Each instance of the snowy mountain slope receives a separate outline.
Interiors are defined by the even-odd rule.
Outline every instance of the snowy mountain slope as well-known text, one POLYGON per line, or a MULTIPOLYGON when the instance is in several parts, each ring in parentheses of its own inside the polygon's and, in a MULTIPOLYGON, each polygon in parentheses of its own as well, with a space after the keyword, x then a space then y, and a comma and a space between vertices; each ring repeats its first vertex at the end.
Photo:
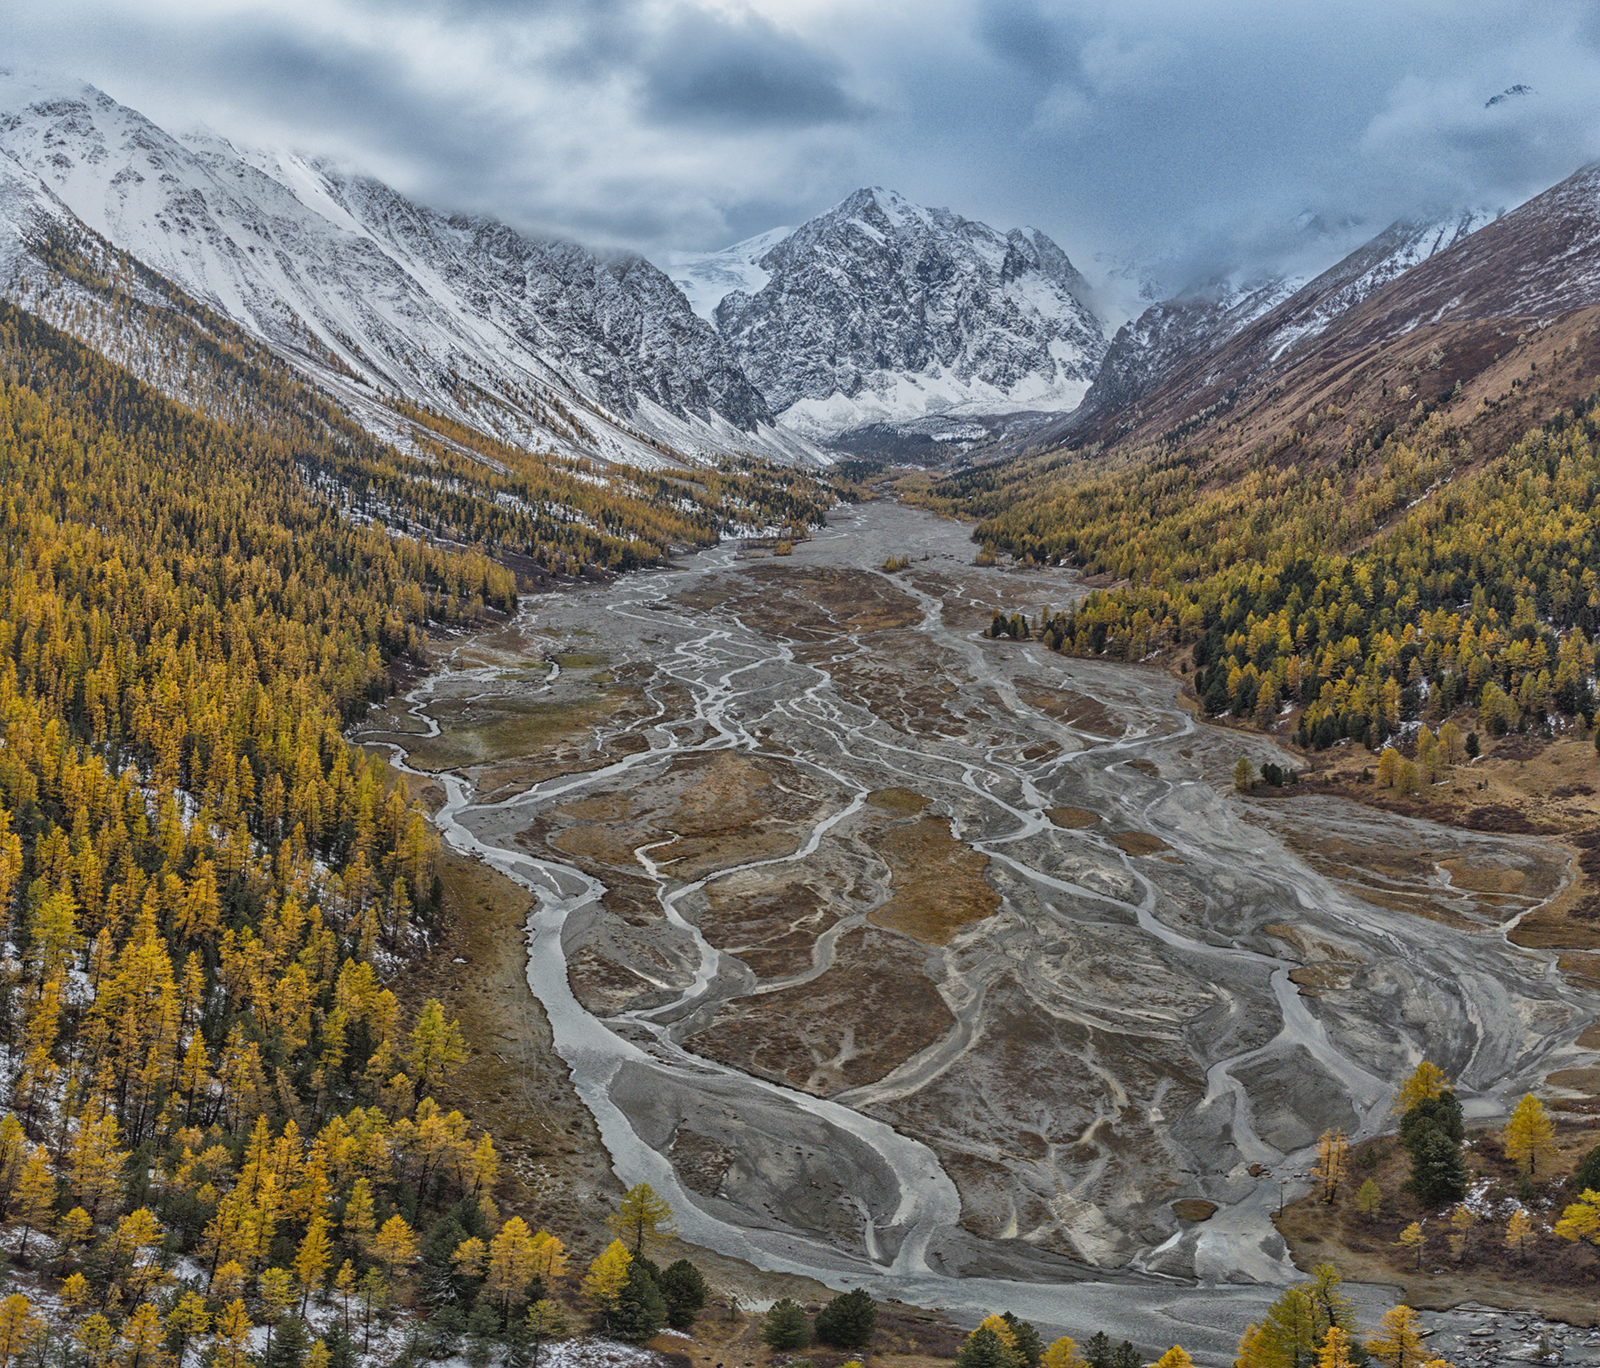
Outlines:
POLYGON ((1421 262, 1374 295, 1330 333, 1330 339, 1346 350, 1436 323, 1502 318, 1545 319, 1600 303, 1600 165, 1599 161, 1582 168, 1567 179, 1421 262))
POLYGON ((1303 340, 1320 335, 1351 310, 1420 263, 1462 241, 1499 217, 1499 211, 1480 208, 1456 211, 1440 217, 1398 221, 1311 282, 1272 333, 1265 345, 1274 361, 1303 340))
POLYGON ((1398 221, 1312 279, 1272 276, 1240 282, 1237 277, 1213 280, 1153 306, 1118 331, 1082 407, 1048 436, 1071 433, 1076 440, 1103 440, 1113 427, 1124 429, 1148 416, 1140 407, 1149 395, 1151 410, 1182 402, 1185 394, 1228 389, 1217 382, 1224 374, 1235 387, 1336 326, 1353 310, 1420 263, 1462 241, 1498 216, 1494 211, 1473 208, 1435 217, 1398 221))
POLYGON ((726 296, 736 290, 749 294, 756 294, 770 279, 770 273, 760 265, 760 259, 790 235, 794 229, 781 226, 719 251, 707 252, 671 251, 663 256, 660 264, 699 316, 713 322, 716 308, 726 296))
POLYGON ((1238 275, 1211 279, 1171 299, 1156 303, 1117 330, 1080 412, 1084 414, 1113 411, 1134 402, 1182 362, 1216 348, 1304 286, 1305 279, 1269 274, 1241 279, 1238 275))
POLYGON ((9 288, 25 274, 28 244, 48 231, 73 219, 72 212, 37 179, 4 152, 0 150, 0 288, 9 288))
POLYGON ((732 289, 715 308, 716 324, 784 426, 819 439, 869 424, 912 420, 935 414, 985 414, 1073 407, 1086 391, 1107 345, 1101 323, 1083 300, 1085 283, 1060 247, 1038 230, 1000 232, 942 209, 924 209, 882 189, 865 189, 784 237, 750 265, 769 276, 758 290, 732 289))
POLYGON ((40 193, 62 203, 90 227, 338 389, 393 392, 535 449, 583 451, 634 464, 660 464, 659 441, 704 457, 742 450, 800 460, 813 457, 806 445, 772 426, 770 412, 723 342, 658 270, 639 259, 602 260, 570 244, 533 241, 487 219, 445 215, 417 205, 375 181, 344 175, 328 164, 293 156, 244 151, 210 134, 178 140, 91 86, 21 73, 0 71, 0 149, 40 193))

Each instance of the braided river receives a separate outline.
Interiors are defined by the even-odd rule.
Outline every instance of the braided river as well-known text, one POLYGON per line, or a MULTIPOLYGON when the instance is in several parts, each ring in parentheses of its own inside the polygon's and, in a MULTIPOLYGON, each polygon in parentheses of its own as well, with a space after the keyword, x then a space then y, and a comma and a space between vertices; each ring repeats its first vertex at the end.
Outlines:
POLYGON ((1554 954, 1512 946, 1505 930, 1567 884, 1566 854, 1539 842, 1456 831, 1362 807, 1304 785, 1290 797, 1241 797, 1232 788, 1234 762, 1296 764, 1267 738, 1200 724, 1159 670, 1058 657, 1034 642, 986 639, 991 613, 1061 608, 1086 591, 1068 571, 976 567, 967 528, 889 503, 862 503, 781 558, 720 547, 613 583, 527 599, 508 629, 463 642, 402 701, 359 733, 444 790, 436 821, 445 841, 532 891, 527 980, 623 1183, 647 1180, 673 1204, 683 1238, 753 1264, 975 1317, 998 1308, 1080 1335, 1101 1327, 1153 1351, 1179 1341, 1201 1362, 1230 1362, 1240 1329, 1297 1273, 1270 1219, 1283 1194, 1304 1191, 1315 1139, 1332 1126, 1358 1138, 1386 1127, 1394 1088, 1424 1056, 1446 1067, 1471 1116, 1494 1118, 1552 1070, 1592 1062, 1574 1043, 1600 1003, 1559 975, 1554 954))

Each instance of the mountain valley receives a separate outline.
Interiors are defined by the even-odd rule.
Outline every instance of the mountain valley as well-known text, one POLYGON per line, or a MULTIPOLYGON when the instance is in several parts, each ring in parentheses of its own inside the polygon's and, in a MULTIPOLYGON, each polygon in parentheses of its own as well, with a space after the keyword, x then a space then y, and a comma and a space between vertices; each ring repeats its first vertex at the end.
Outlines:
MULTIPOLYGON (((621 1314, 594 1278, 641 1183, 669 1204, 677 1236, 651 1248, 711 1269, 724 1312, 863 1288, 884 1306, 940 1308, 965 1330, 1003 1309, 1053 1332, 1131 1340, 1123 1368, 1181 1342, 1197 1363, 1296 1368, 1239 1347, 1316 1260, 1362 1257, 1350 1295, 1370 1322, 1410 1271, 1392 1234, 1417 1214, 1417 1286, 1448 1303, 1449 1273, 1423 1272, 1422 1243, 1453 1217, 1401 1185, 1396 1094, 1436 1070, 1482 1179, 1452 1200, 1496 1232, 1520 1211, 1544 1242, 1527 1302, 1573 1315, 1600 1255, 1558 1229, 1600 1100, 1600 808, 1600 169, 1592 165, 1514 209, 1408 217, 1315 272, 1252 261, 1154 303, 1109 336, 1093 282, 1039 229, 1001 230, 879 187, 718 252, 603 253, 428 205, 331 160, 167 130, 84 82, 0 70, 0 892, 5 932, 0 1198, 28 1299, 83 1344, 90 1284, 119 1336, 195 1296, 210 1325, 154 1361, 106 1357, 102 1368, 191 1368, 202 1336, 242 1368, 250 1333, 343 1326, 348 1359, 263 1357, 268 1368, 336 1368, 477 1354, 510 1358, 513 1315, 621 1314), (1507 1119, 1524 1095, 1544 1099, 1565 1167, 1512 1178, 1507 1119), (1381 1249, 1347 1213, 1367 1172, 1383 1174, 1381 1249), (548 1261, 505 1275, 508 1229, 548 1261), (361 1304, 380 1346, 356 1352, 350 1314, 361 1304), (1368 1168, 1327 1178, 1347 1139, 1368 1168)), ((1488 1340, 1471 1307, 1432 1316, 1432 1331, 1488 1340)), ((1015 1357, 961 1368, 1091 1368, 1015 1357)))

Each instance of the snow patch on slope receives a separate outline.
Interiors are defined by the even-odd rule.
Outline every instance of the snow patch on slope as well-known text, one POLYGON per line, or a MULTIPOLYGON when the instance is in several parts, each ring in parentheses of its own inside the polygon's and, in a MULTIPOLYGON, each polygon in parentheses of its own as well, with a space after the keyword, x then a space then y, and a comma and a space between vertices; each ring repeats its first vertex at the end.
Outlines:
POLYGON ((668 251, 658 263, 688 300, 694 312, 708 321, 714 321, 715 308, 730 293, 737 290, 753 295, 767 284, 771 274, 760 265, 760 259, 792 233, 792 228, 778 227, 726 248, 710 252, 668 251))

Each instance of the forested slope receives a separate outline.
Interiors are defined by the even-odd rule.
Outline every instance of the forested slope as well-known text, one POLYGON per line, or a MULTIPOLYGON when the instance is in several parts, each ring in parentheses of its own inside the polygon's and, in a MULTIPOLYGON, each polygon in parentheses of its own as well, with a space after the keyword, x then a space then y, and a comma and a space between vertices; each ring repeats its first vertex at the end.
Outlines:
POLYGON ((1335 366, 1309 366, 1142 446, 1042 453, 925 482, 910 495, 936 508, 979 518, 977 539, 1020 558, 1078 564, 1099 588, 1071 612, 1053 615, 1042 629, 1055 649, 1134 660, 1191 646, 1195 685, 1208 710, 1268 722, 1293 704, 1301 742, 1324 746, 1346 735, 1376 744, 1411 718, 1439 719, 1467 703, 1491 732, 1593 713, 1594 636, 1600 629, 1600 504, 1595 382, 1600 366, 1595 309, 1552 320, 1478 320, 1424 329, 1343 356, 1335 366))
MULTIPOLYGON (((27 309, 125 367, 165 394, 220 420, 271 435, 345 517, 427 539, 527 558, 547 568, 574 573, 585 564, 620 570, 658 561, 673 549, 702 547, 743 529, 820 523, 833 496, 826 486, 792 468, 729 458, 716 467, 646 471, 521 450, 397 396, 387 395, 382 408, 396 417, 395 443, 378 442, 334 402, 234 324, 91 232, 53 229, 31 245, 45 284, 24 285, 20 292, 27 309)), ((549 422, 578 429, 583 419, 570 411, 550 412, 549 422)), ((337 358, 319 352, 319 363, 332 367, 337 358)), ((319 346, 307 333, 307 350, 319 346)))
MULTIPOLYGON (((284 409, 273 426, 215 420, 171 400, 32 315, 0 302, 0 1059, 6 1090, 0 1125, 0 1217, 26 1290, 0 1300, 0 1356, 22 1360, 154 1368, 198 1357, 240 1368, 262 1349, 273 1368, 348 1368, 366 1326, 397 1298, 425 1309, 481 1307, 474 1332, 523 1345, 561 1329, 556 1304, 542 1300, 537 1324, 521 1314, 565 1275, 562 1242, 494 1208, 497 1158, 491 1136, 430 1096, 466 1055, 461 1032, 431 999, 409 1014, 386 984, 422 944, 441 900, 431 828, 383 764, 345 743, 341 725, 391 689, 394 668, 421 665, 429 627, 465 627, 515 603, 512 572, 480 552, 444 548, 353 519, 306 471, 352 479, 378 454, 324 413, 284 409), (321 1331, 315 1345, 295 1313, 310 1310, 321 1331)), ((238 372, 242 413, 263 399, 248 368, 238 372)))

